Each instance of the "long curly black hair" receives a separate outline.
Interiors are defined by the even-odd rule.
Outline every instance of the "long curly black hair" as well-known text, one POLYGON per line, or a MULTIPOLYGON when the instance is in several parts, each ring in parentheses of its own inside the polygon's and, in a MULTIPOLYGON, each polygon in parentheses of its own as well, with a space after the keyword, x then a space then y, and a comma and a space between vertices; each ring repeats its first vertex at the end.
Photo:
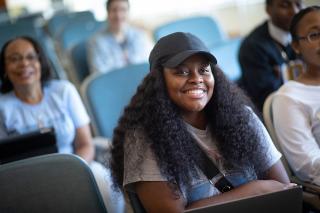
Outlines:
MULTIPOLYGON (((151 143, 151 148, 155 155, 161 174, 166 178, 170 185, 181 186, 189 184, 192 176, 196 175, 196 168, 203 168, 203 153, 195 142, 182 119, 179 109, 170 99, 166 90, 163 74, 163 68, 159 67, 148 74, 138 88, 136 93, 122 115, 117 126, 114 131, 112 150, 111 165, 112 175, 114 184, 118 189, 122 189, 124 174, 124 143, 127 132, 141 127, 148 138, 148 143, 151 143)), ((262 152, 261 146, 258 142, 260 133, 254 125, 250 125, 250 119, 252 122, 252 112, 247 106, 254 108, 249 100, 238 87, 228 81, 222 71, 216 65, 211 65, 215 81, 213 95, 211 99, 204 109, 207 117, 211 132, 217 140, 217 146, 224 159, 233 167, 240 168, 249 166, 255 161, 260 161, 255 157, 259 156, 264 157, 263 154, 252 154, 262 152)))

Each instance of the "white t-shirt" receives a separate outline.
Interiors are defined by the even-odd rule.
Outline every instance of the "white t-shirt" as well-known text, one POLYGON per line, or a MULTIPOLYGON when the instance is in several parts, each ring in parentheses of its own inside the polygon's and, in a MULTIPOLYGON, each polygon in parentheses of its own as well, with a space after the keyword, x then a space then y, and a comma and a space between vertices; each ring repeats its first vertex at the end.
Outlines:
MULTIPOLYGON (((127 187, 128 190, 132 190, 131 183, 142 181, 168 181, 161 174, 153 152, 150 147, 150 143, 147 143, 148 138, 143 133, 143 129, 138 129, 137 131, 127 133, 124 148, 124 177, 123 186, 127 187)), ((223 161, 218 157, 220 156, 218 150, 215 145, 216 141, 212 136, 209 130, 200 130, 186 124, 189 131, 200 146, 208 155, 222 172, 228 175, 228 179, 233 183, 237 182, 238 185, 242 184, 250 180, 257 178, 255 171, 250 171, 236 170, 226 171, 223 166, 223 161)), ((216 195, 220 193, 217 188, 210 184, 208 180, 199 168, 198 173, 200 178, 193 178, 192 184, 180 189, 186 202, 189 203, 212 196, 216 195)), ((251 126, 252 125, 261 130, 260 141, 265 150, 266 155, 263 162, 254 162, 252 164, 263 165, 263 168, 259 167, 260 171, 264 171, 268 169, 280 159, 281 155, 275 147, 270 138, 266 130, 257 117, 253 113, 251 126)))
POLYGON ((283 152, 290 165, 291 168, 300 179, 320 185, 320 86, 315 86, 307 85, 294 81, 289 81, 278 90, 274 97, 272 106, 273 112, 274 125, 277 137, 283 152))
POLYGON ((43 87, 43 98, 40 103, 33 105, 25 103, 18 99, 13 91, 0 96, 0 138, 6 137, 9 135, 20 134, 32 131, 44 127, 53 127, 55 131, 59 153, 72 153, 74 149, 72 145, 76 134, 76 128, 83 126, 89 123, 89 117, 86 111, 79 95, 75 87, 70 82, 63 80, 51 80, 43 87))

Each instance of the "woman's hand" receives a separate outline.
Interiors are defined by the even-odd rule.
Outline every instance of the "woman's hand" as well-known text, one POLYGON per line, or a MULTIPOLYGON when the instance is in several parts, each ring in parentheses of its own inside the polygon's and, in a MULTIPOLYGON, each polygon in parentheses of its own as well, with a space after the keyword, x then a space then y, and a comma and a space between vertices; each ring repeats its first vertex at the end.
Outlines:
POLYGON ((272 180, 255 180, 241 186, 240 186, 234 190, 244 191, 245 192, 246 190, 246 193, 244 193, 244 196, 251 196, 264 194, 282 190, 296 186, 296 184, 292 183, 282 183, 278 181, 272 180))
POLYGON ((182 212, 186 209, 189 209, 199 207, 235 200, 242 198, 255 196, 267 193, 283 190, 297 185, 290 183, 286 184, 273 180, 256 180, 240 186, 228 192, 217 195, 204 199, 194 202, 187 206, 185 206, 186 202, 181 194, 175 194, 169 186, 167 182, 141 182, 135 183, 135 189, 137 193, 139 198, 147 212, 166 212, 175 213, 182 212))
POLYGON ((219 203, 224 202, 235 200, 242 198, 255 196, 282 190, 296 186, 296 184, 292 183, 282 183, 278 181, 274 180, 256 180, 250 182, 246 184, 244 184, 230 191, 201 200, 192 203, 187 207, 188 209, 205 206, 219 203))

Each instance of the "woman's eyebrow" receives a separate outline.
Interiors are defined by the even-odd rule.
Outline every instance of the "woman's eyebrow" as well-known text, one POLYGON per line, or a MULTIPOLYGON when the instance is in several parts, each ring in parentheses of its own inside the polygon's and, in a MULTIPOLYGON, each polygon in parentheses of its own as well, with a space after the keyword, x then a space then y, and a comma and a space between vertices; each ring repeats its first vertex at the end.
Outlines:
POLYGON ((320 30, 320 26, 318 25, 314 25, 316 26, 312 26, 309 30, 320 30))

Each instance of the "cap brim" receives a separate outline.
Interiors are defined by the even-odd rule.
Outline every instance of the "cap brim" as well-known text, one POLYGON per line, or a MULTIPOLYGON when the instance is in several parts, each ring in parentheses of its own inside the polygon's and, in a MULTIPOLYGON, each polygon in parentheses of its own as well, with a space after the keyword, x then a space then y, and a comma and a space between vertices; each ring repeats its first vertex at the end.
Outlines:
POLYGON ((189 57, 195 54, 201 54, 206 56, 209 59, 210 63, 211 61, 214 65, 218 63, 217 62, 216 58, 210 53, 206 51, 192 50, 190 50, 186 51, 179 53, 168 60, 164 63, 162 64, 164 67, 173 68, 177 67, 180 64, 189 57))

